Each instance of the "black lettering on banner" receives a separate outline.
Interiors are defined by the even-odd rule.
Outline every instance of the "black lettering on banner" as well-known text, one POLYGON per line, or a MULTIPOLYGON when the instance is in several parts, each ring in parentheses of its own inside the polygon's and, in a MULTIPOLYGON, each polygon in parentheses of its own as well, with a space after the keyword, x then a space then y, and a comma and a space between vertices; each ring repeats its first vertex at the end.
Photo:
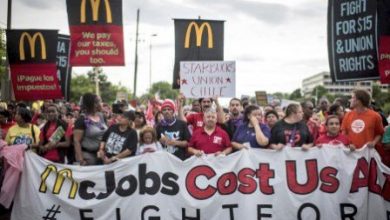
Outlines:
POLYGON ((116 208, 116 220, 121 220, 120 209, 121 208, 116 208))
POLYGON ((94 211, 91 209, 81 209, 79 210, 80 218, 82 220, 94 220, 94 218, 92 217, 86 217, 85 214, 87 213, 91 213, 94 211))
MULTIPOLYGON (((153 210, 157 212, 159 211, 159 208, 157 206, 149 205, 151 206, 147 206, 142 209, 141 214, 141 220, 145 220, 145 214, 147 210, 153 210)), ((150 218, 149 216, 147 220, 160 220, 161 218, 157 216, 151 216, 150 218)))
POLYGON ((106 193, 99 193, 97 197, 95 198, 101 200, 106 198, 113 193, 116 187, 115 179, 115 175, 114 171, 106 171, 105 174, 106 187, 107 191, 106 193))
POLYGON ((136 190, 137 188, 137 179, 133 175, 129 175, 124 177, 118 182, 118 186, 115 192, 120 196, 122 196, 123 197, 132 195, 136 190), (129 185, 127 189, 124 188, 124 184, 127 182, 128 184, 129 185))
POLYGON ((355 215, 357 214, 357 207, 353 204, 345 203, 341 203, 340 206, 341 219, 343 220, 348 219, 353 220, 355 215), (352 211, 348 211, 347 213, 347 210, 351 210, 352 208, 352 211))
POLYGON ((320 212, 319 210, 314 204, 310 203, 306 203, 302 205, 299 209, 297 215, 298 220, 301 220, 305 218, 302 218, 302 213, 305 208, 311 208, 315 211, 316 217, 315 219, 317 220, 321 219, 320 216, 320 212))
POLYGON ((182 208, 182 220, 198 220, 202 219, 200 217, 200 209, 196 209, 196 217, 192 217, 186 216, 186 209, 184 208, 182 208))
POLYGON ((146 172, 146 164, 140 164, 139 167, 139 175, 140 189, 140 193, 141 195, 146 194, 153 195, 157 193, 159 191, 160 187, 161 184, 159 175, 155 172, 151 171, 150 172, 146 172), (152 186, 148 187, 146 182, 149 178, 152 182, 152 186))
POLYGON ((168 195, 175 195, 180 192, 179 191, 180 189, 176 181, 179 177, 175 174, 170 172, 166 172, 162 177, 162 182, 163 186, 161 190, 161 193, 168 195))
POLYGON ((97 185, 93 182, 88 180, 80 182, 79 193, 80 198, 84 199, 85 200, 90 200, 96 197, 95 193, 93 192, 88 192, 88 188, 94 188, 95 185, 97 185))
POLYGON ((222 205, 222 208, 225 209, 229 209, 230 219, 230 220, 234 220, 234 210, 232 209, 237 208, 240 206, 237 204, 225 204, 227 205, 222 205))
POLYGON ((260 220, 264 218, 272 218, 272 214, 264 213, 262 213, 262 209, 272 209, 272 204, 265 204, 261 205, 257 205, 257 219, 260 220))

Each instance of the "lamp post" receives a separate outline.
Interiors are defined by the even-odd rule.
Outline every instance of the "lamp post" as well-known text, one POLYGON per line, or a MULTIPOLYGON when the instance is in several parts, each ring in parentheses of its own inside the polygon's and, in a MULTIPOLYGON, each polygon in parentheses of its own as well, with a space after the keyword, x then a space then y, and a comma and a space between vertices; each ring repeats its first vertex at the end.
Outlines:
POLYGON ((94 66, 93 71, 95 75, 95 87, 96 95, 100 97, 100 89, 99 85, 100 79, 99 81, 99 76, 102 71, 101 67, 95 67, 94 66))
POLYGON ((157 34, 151 34, 150 37, 149 52, 149 89, 151 89, 152 85, 152 38, 157 36, 157 34))

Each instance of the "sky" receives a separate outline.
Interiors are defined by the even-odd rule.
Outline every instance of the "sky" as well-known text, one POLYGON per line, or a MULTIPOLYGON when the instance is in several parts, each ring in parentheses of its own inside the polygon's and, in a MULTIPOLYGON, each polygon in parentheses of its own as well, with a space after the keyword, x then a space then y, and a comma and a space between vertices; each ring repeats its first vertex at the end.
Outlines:
MULTIPOLYGON (((323 71, 329 71, 326 30, 327 20, 327 0, 175 0, 123 0, 123 16, 125 51, 125 67, 104 67, 103 69, 111 82, 122 85, 133 91, 134 73, 134 60, 136 20, 136 10, 140 8, 140 16, 138 56, 139 60, 137 84, 137 95, 143 94, 149 88, 150 44, 152 45, 151 61, 152 73, 152 82, 165 81, 172 83, 174 59, 174 18, 198 19, 199 15, 203 19, 224 20, 224 58, 228 61, 236 61, 236 96, 247 95, 254 96, 255 91, 264 90, 268 93, 281 92, 290 92, 301 87, 302 79, 323 71)), ((13 0, 12 7, 12 29, 58 29, 61 34, 69 34, 66 6, 66 0, 13 0)), ((7 0, 0 0, 0 27, 6 27, 7 0)), ((74 67, 73 72, 77 74, 84 74, 92 68, 82 67, 74 67)))

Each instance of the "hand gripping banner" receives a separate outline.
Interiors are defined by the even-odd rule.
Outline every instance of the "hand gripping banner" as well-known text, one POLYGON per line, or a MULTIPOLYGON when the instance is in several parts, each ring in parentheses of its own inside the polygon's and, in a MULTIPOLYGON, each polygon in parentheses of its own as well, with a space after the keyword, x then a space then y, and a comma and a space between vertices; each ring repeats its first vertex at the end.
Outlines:
POLYGON ((63 98, 60 88, 57 75, 56 58, 58 30, 31 30, 7 30, 7 51, 10 65, 12 85, 16 100, 24 100, 28 101, 33 100, 52 99, 63 98))
POLYGON ((124 60, 123 28, 122 23, 122 0, 67 0, 67 8, 69 25, 71 36, 71 49, 70 62, 72 66, 124 66, 124 60))
POLYGON ((390 211, 390 170, 380 162, 380 157, 374 149, 365 148, 352 152, 344 147, 323 146, 322 148, 313 148, 306 152, 298 148, 285 148, 279 151, 260 149, 243 150, 225 157, 216 157, 212 155, 201 158, 192 157, 183 162, 167 152, 156 152, 121 160, 109 165, 84 167, 53 164, 31 152, 27 152, 20 184, 14 202, 12 220, 37 219, 156 219, 201 219, 205 220, 236 219, 254 220, 263 219, 388 219, 390 211))

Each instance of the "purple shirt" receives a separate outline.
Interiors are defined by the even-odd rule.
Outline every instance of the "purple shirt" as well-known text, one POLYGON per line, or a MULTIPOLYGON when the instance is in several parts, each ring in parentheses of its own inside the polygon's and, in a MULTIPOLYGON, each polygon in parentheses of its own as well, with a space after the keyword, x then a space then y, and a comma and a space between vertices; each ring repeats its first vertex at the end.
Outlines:
MULTIPOLYGON (((237 142, 242 144, 248 142, 249 142, 251 147, 254 148, 265 148, 266 146, 259 145, 256 140, 255 132, 254 127, 250 127, 249 128, 248 123, 242 123, 236 130, 233 136, 232 141, 237 142)), ((264 124, 260 123, 260 128, 264 135, 266 137, 269 139, 271 135, 271 132, 268 126, 264 124)))

